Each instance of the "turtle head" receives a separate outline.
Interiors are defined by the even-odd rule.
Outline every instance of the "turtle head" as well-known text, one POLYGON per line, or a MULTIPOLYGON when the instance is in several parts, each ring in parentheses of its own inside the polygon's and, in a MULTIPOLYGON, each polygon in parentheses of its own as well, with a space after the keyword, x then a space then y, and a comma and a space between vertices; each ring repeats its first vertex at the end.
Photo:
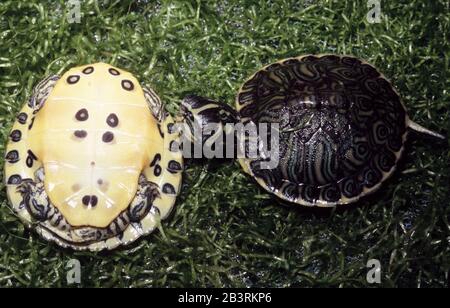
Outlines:
MULTIPOLYGON (((205 147, 213 147, 212 145, 218 141, 223 140, 225 135, 229 132, 227 124, 234 124, 238 122, 238 116, 236 111, 231 107, 225 103, 217 102, 208 98, 202 97, 195 95, 188 95, 182 100, 180 112, 181 114, 179 118, 182 126, 182 130, 184 154, 187 154, 194 158, 202 158, 195 154, 204 152, 195 149, 205 149, 205 147), (186 149, 186 144, 189 149, 186 149)), ((208 158, 213 158, 206 155, 204 155, 208 158)))

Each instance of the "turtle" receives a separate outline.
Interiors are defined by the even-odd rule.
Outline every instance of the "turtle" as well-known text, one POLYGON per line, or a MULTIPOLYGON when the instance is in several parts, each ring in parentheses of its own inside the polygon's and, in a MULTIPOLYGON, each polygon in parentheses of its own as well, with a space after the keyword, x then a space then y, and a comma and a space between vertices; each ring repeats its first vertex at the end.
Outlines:
POLYGON ((137 79, 129 72, 103 62, 72 67, 61 76, 53 75, 44 79, 36 85, 30 98, 19 112, 11 130, 5 156, 4 177, 8 198, 13 210, 26 226, 34 230, 46 240, 54 242, 62 247, 77 250, 99 251, 129 244, 154 230, 171 212, 180 189, 183 166, 183 157, 179 147, 179 133, 172 129, 174 122, 156 93, 149 87, 142 87, 137 79))
POLYGON ((429 130, 412 121, 407 115, 405 106, 396 90, 383 74, 370 63, 353 56, 330 54, 311 54, 284 59, 263 67, 243 83, 236 96, 236 110, 224 103, 196 95, 188 95, 183 99, 180 116, 185 119, 187 126, 184 130, 187 140, 201 146, 207 142, 214 143, 221 136, 229 134, 226 130, 227 124, 255 125, 258 132, 260 123, 276 124, 279 138, 278 147, 273 155, 277 156, 278 164, 270 169, 261 164, 270 158, 262 154, 257 157, 248 157, 248 147, 252 144, 258 148, 270 148, 269 142, 259 138, 255 142, 247 135, 239 142, 244 154, 238 159, 243 171, 254 178, 261 187, 290 204, 296 204, 313 207, 333 207, 338 205, 354 203, 364 196, 374 192, 392 175, 404 151, 405 142, 410 131, 415 131, 445 140, 444 136, 429 130), (209 124, 215 124, 216 129, 199 136, 194 134, 193 127, 205 128, 209 124))

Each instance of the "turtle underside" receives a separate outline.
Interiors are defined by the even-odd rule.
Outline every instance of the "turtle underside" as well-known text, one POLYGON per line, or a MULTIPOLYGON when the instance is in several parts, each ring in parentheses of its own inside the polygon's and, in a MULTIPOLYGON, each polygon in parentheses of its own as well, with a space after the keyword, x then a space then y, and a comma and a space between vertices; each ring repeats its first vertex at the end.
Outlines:
POLYGON ((73 249, 97 251, 130 244, 158 227, 160 222, 168 216, 174 205, 179 190, 183 165, 182 154, 179 148, 179 134, 172 129, 174 122, 163 106, 156 93, 150 88, 141 87, 138 80, 130 73, 105 63, 95 63, 72 68, 60 77, 55 75, 45 79, 36 86, 31 97, 21 110, 13 126, 7 146, 5 158, 5 182, 9 201, 15 213, 28 227, 32 228, 45 239, 73 249))

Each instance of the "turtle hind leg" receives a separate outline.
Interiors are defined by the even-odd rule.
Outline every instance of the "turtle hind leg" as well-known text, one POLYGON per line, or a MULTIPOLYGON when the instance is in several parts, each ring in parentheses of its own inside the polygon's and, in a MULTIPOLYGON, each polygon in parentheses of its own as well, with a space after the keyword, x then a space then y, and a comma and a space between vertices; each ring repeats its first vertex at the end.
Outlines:
POLYGON ((158 185, 152 182, 146 180, 145 176, 141 175, 139 180, 139 184, 137 192, 135 197, 130 204, 128 211, 128 215, 131 222, 138 222, 148 213, 152 206, 155 199, 160 197, 159 189, 158 185))
MULTIPOLYGON (((226 104, 214 101, 210 99, 194 95, 188 95, 181 101, 181 121, 183 125, 182 133, 183 141, 183 150, 184 154, 194 158, 199 158, 196 153, 203 153, 197 149, 204 149, 205 144, 212 148, 216 141, 224 140, 224 136, 235 132, 229 124, 235 124, 239 122, 239 117, 237 113, 233 108, 226 104), (187 142, 189 149, 184 148, 187 142)), ((219 153, 223 159, 225 153, 219 153)), ((213 158, 208 156, 203 154, 207 158, 213 158)), ((217 152, 214 149, 215 155, 217 152)))
POLYGON ((37 221, 44 222, 48 221, 49 224, 61 230, 68 230, 70 226, 62 215, 57 208, 52 205, 45 190, 44 183, 41 181, 36 182, 30 179, 22 180, 22 183, 18 185, 17 190, 22 196, 24 204, 31 216, 37 220, 37 221))
POLYGON ((30 213, 35 219, 39 221, 43 221, 47 220, 50 209, 50 202, 44 188, 44 184, 41 182, 36 183, 36 182, 30 179, 26 179, 17 187, 17 191, 22 195, 23 201, 25 205, 30 213))

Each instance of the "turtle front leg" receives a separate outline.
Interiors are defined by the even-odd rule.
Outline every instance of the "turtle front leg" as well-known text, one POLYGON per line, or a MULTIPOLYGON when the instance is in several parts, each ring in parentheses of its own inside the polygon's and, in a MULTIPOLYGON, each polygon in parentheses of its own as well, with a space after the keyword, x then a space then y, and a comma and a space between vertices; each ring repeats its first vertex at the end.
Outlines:
POLYGON ((155 199, 160 197, 159 186, 155 183, 148 181, 147 180, 144 175, 141 175, 139 181, 138 189, 135 197, 130 204, 128 211, 128 215, 131 222, 139 222, 148 212, 151 208, 155 199))
POLYGON ((17 188, 18 192, 22 195, 24 205, 27 209, 33 218, 41 222, 48 221, 51 225, 56 227, 61 230, 68 230, 70 226, 60 212, 51 203, 45 190, 44 183, 40 181, 41 182, 36 182, 30 179, 26 179, 17 188))

